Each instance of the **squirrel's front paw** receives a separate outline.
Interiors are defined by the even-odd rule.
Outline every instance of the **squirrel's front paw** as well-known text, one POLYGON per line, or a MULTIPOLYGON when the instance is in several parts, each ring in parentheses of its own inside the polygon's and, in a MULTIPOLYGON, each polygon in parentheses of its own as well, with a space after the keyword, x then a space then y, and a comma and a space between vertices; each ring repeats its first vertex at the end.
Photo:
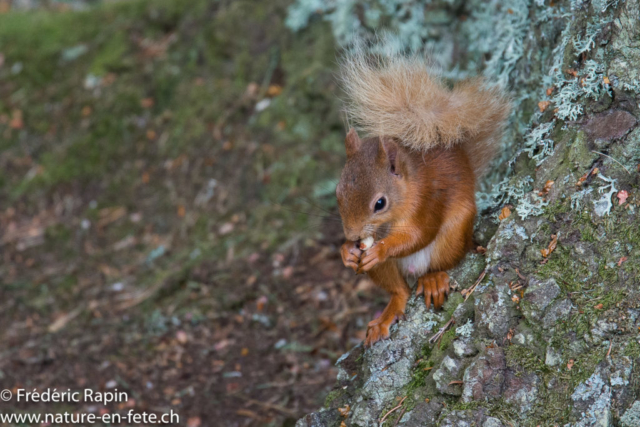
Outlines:
POLYGON ((362 252, 357 246, 355 242, 347 241, 342 245, 341 250, 341 255, 343 263, 346 267, 351 268, 355 271, 358 271, 358 266, 362 252))
POLYGON ((441 271, 441 272, 428 273, 418 279, 418 284, 416 292, 416 295, 424 294, 426 308, 428 309, 433 301, 434 308, 437 309, 441 308, 450 291, 449 280, 449 275, 445 272, 441 271))
POLYGON ((380 241, 366 251, 364 253, 360 261, 359 270, 358 268, 357 273, 361 273, 370 271, 372 269, 377 265, 386 261, 388 257, 387 255, 386 248, 383 241, 380 241))
POLYGON ((390 324, 384 323, 380 323, 374 325, 368 326, 365 341, 365 346, 369 347, 378 341, 385 339, 389 337, 389 330, 390 324))

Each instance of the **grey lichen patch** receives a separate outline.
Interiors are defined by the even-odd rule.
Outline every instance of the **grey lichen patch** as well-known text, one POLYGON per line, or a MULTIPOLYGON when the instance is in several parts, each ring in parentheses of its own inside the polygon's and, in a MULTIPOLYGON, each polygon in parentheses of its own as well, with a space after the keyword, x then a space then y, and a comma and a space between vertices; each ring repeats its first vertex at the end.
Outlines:
POLYGON ((628 386, 634 363, 628 357, 623 357, 613 362, 607 362, 600 364, 594 373, 586 380, 577 386, 571 396, 575 406, 573 410, 578 420, 574 425, 579 427, 612 425, 615 409, 614 405, 629 399, 628 386))
POLYGON ((501 348, 492 348, 487 350, 473 361, 464 374, 464 386, 462 394, 462 398, 464 402, 480 401, 487 401, 500 398, 502 393, 503 385, 505 378, 505 373, 506 365, 504 353, 501 348))
POLYGON ((438 391, 444 394, 456 396, 460 396, 462 393, 462 386, 461 382, 465 364, 462 359, 452 358, 454 357, 445 356, 438 369, 434 372, 433 377, 436 383, 436 387, 438 391))
POLYGON ((475 324, 480 334, 489 338, 501 339, 506 335, 515 322, 515 309, 514 304, 508 294, 508 288, 505 284, 501 286, 493 286, 487 289, 484 293, 476 296, 476 307, 475 324))
POLYGON ((611 51, 615 53, 608 70, 609 75, 617 77, 620 81, 618 86, 623 89, 631 89, 639 87, 640 83, 640 72, 637 65, 640 61, 640 42, 638 38, 640 31, 637 24, 637 18, 640 12, 640 9, 637 1, 627 1, 621 6, 622 10, 618 18, 613 23, 615 30, 615 34, 612 40, 611 51))
POLYGON ((621 163, 624 168, 629 171, 633 171, 636 166, 640 163, 640 128, 637 128, 632 131, 623 142, 619 143, 613 144, 610 151, 610 156, 617 161, 621 163))
MULTIPOLYGON (((364 352, 358 361, 357 374, 363 377, 356 381, 350 402, 351 410, 347 422, 351 425, 372 425, 376 423, 384 408, 390 405, 399 394, 407 392, 414 379, 415 362, 423 357, 422 348, 427 345, 427 341, 432 334, 428 332, 426 327, 431 321, 441 325, 445 319, 441 315, 426 309, 422 299, 413 297, 407 307, 407 320, 402 320, 392 327, 390 339, 379 341, 364 352)), ((343 362, 338 364, 340 370, 339 377, 343 379, 352 378, 354 374, 353 369, 345 369, 340 366, 350 358, 345 358, 343 362)), ((423 380, 420 386, 425 385, 423 380)))
POLYGON ((560 287, 557 285, 556 280, 552 278, 542 281, 532 277, 530 279, 522 300, 521 305, 523 313, 526 317, 532 321, 539 321, 543 318, 546 308, 560 295, 561 291, 560 287))
POLYGON ((620 420, 622 427, 634 427, 640 425, 640 401, 635 401, 631 407, 624 413, 620 420))

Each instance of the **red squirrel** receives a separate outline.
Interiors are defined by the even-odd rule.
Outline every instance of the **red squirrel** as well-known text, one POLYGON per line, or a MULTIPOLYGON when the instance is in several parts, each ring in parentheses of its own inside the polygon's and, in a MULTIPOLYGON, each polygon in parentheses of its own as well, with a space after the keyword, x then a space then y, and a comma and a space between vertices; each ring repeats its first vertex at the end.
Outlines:
POLYGON ((345 139, 346 162, 336 189, 336 194, 346 240, 341 249, 343 264, 359 273, 366 273, 372 281, 390 293, 390 301, 380 316, 369 323, 365 341, 367 346, 389 336, 389 328, 397 318, 403 317, 410 290, 406 279, 417 278, 417 294, 423 294, 426 306, 440 309, 449 293, 449 277, 446 271, 456 266, 472 246, 473 227, 476 213, 475 196, 476 184, 496 152, 503 128, 510 111, 510 103, 500 89, 488 86, 482 79, 464 80, 449 90, 420 58, 400 55, 373 58, 360 52, 349 53, 342 62, 342 82, 348 99, 347 114, 367 137, 362 140, 352 127, 345 139))

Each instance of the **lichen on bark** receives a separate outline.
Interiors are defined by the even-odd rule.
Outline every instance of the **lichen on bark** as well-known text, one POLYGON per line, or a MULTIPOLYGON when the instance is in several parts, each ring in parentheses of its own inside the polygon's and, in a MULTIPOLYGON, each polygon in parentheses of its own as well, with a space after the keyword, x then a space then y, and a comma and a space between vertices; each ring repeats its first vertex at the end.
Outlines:
POLYGON ((640 213, 640 132, 638 128, 640 81, 640 1, 511 1, 503 2, 423 2, 423 11, 441 17, 435 24, 425 20, 424 43, 447 54, 443 65, 454 78, 479 72, 509 88, 515 108, 505 139, 505 148, 494 175, 484 184, 483 209, 478 220, 476 238, 488 248, 484 255, 472 254, 450 275, 462 289, 469 288, 484 268, 488 273, 466 302, 453 297, 443 313, 430 314, 417 299, 410 302, 406 319, 392 328, 390 339, 365 350, 359 346, 338 363, 341 373, 335 394, 325 409, 301 419, 297 426, 374 426, 402 400, 402 405, 387 416, 383 425, 416 426, 526 426, 549 425, 582 426, 628 425, 638 418, 640 393, 640 335, 640 213), (428 338, 453 317, 456 324, 439 343, 429 344, 428 338), (499 210, 509 203, 515 213, 496 224, 499 210), (348 404, 352 410, 343 418, 336 409, 348 404), (557 246, 544 255, 541 251, 557 238, 557 246), (439 325, 427 332, 426 323, 435 320, 439 325), (455 332, 464 325, 464 335, 455 332))

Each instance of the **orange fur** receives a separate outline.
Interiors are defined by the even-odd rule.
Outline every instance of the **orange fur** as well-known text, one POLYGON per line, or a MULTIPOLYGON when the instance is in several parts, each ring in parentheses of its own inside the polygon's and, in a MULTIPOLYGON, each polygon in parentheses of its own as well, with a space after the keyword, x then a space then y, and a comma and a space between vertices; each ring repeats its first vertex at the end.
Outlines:
POLYGON ((481 176, 495 153, 500 142, 501 133, 511 108, 506 97, 499 88, 489 86, 480 77, 458 83, 453 89, 448 89, 441 80, 434 68, 430 67, 424 59, 416 56, 410 57, 400 54, 380 55, 374 56, 365 54, 362 49, 356 48, 346 55, 341 62, 341 81, 348 98, 346 111, 349 118, 368 136, 385 136, 398 139, 404 145, 412 149, 423 152, 437 146, 450 148, 455 145, 464 144, 470 156, 476 177, 481 176))
POLYGON ((359 273, 367 273, 375 283, 391 293, 391 301, 381 316, 369 324, 366 342, 368 346, 389 335, 389 326, 403 313, 408 296, 407 277, 418 279, 417 293, 424 294, 425 304, 439 310, 449 292, 449 280, 446 271, 459 263, 471 246, 475 213, 475 184, 495 154, 503 127, 510 109, 509 103, 499 89, 489 87, 480 79, 462 82, 449 91, 423 60, 399 55, 371 58, 357 50, 348 55, 341 65, 345 91, 350 98, 348 109, 349 116, 369 137, 362 141, 353 128, 348 134, 345 143, 347 158, 336 193, 347 241, 341 251, 344 264, 359 273), (363 252, 356 246, 359 240, 374 236, 375 244, 363 252), (377 209, 381 200, 383 208, 377 209))

